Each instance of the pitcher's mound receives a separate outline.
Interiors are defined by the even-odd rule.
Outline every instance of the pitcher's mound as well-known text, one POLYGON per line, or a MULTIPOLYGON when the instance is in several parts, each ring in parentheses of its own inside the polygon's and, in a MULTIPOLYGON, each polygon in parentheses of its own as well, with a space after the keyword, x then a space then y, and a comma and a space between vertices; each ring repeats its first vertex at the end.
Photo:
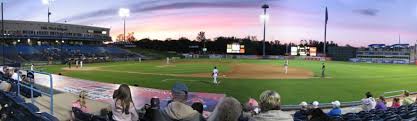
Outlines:
MULTIPOLYGON (((274 65, 258 64, 234 64, 229 72, 220 72, 219 78, 225 78, 246 79, 305 79, 310 78, 314 76, 314 74, 312 71, 302 68, 293 67, 289 66, 288 68, 288 72, 286 75, 283 66, 274 65)), ((211 73, 198 73, 196 74, 188 74, 188 77, 189 76, 194 77, 211 77, 211 73)), ((187 75, 181 75, 182 76, 187 76, 187 75)))

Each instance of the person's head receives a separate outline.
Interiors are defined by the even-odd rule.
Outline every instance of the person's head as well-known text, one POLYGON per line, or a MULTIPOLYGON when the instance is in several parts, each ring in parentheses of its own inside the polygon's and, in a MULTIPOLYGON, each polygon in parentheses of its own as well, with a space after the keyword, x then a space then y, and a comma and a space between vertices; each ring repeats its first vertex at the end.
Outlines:
POLYGON ((188 97, 188 88, 185 84, 181 83, 176 83, 173 87, 171 91, 172 93, 172 95, 173 101, 177 101, 185 103, 187 101, 188 97))
POLYGON ((201 102, 197 102, 193 103, 191 107, 195 110, 201 114, 203 114, 204 106, 201 102))
POLYGON ((239 118, 242 112, 242 107, 239 101, 236 99, 232 97, 225 97, 217 106, 215 110, 212 115, 212 117, 216 119, 216 120, 213 121, 237 121, 239 118))
POLYGON ((302 110, 307 110, 308 106, 307 102, 304 101, 299 104, 302 110))
POLYGON ((314 101, 312 104, 312 108, 314 109, 319 108, 319 102, 318 101, 314 101))
POLYGON ((129 109, 131 105, 129 104, 133 102, 132 99, 131 92, 129 86, 125 84, 121 84, 123 85, 120 85, 118 89, 114 92, 113 97, 115 101, 116 105, 119 100, 120 102, 120 104, 122 108, 122 112, 126 114, 129 114, 129 109))
POLYGON ((407 91, 404 91, 404 96, 407 97, 411 94, 407 91))
POLYGON ((262 93, 261 92, 260 99, 260 103, 261 111, 278 110, 280 110, 281 106, 281 100, 280 95, 276 92, 271 90, 267 90, 262 93))
POLYGON ((0 85, 1 91, 7 92, 11 92, 10 91, 12 87, 13 86, 9 83, 5 81, 1 81, 0 79, 0 85))
POLYGON ((331 103, 334 109, 335 108, 340 108, 341 103, 340 102, 336 100, 337 101, 331 102, 331 103))
POLYGON ((372 97, 372 96, 371 92, 366 92, 365 94, 366 98, 368 98, 372 97))
POLYGON ((81 90, 83 91, 80 91, 79 95, 79 99, 78 99, 80 102, 81 107, 86 107, 86 98, 88 94, 87 93, 85 90, 81 90))
POLYGON ((393 98, 393 103, 399 103, 400 99, 398 97, 394 97, 396 98, 393 98))
POLYGON ((217 69, 216 65, 214 68, 215 69, 217 69))
POLYGON ((379 96, 379 98, 378 99, 383 102, 387 102, 385 100, 385 97, 383 96, 379 96))

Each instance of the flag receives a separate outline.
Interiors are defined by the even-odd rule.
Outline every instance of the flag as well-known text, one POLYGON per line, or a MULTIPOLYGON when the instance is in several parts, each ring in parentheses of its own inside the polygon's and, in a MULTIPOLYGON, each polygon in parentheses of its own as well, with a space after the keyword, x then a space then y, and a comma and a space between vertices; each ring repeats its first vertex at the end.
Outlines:
POLYGON ((328 20, 328 11, 326 6, 325 15, 325 24, 327 24, 328 20))

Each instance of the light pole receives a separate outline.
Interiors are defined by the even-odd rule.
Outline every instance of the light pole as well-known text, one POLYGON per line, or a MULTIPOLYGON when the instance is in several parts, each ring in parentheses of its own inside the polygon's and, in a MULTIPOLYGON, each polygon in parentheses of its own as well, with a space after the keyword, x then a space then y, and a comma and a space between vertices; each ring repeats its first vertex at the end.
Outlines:
POLYGON ((3 60, 2 58, 3 62, 3 66, 5 66, 5 44, 6 44, 4 36, 4 19, 3 17, 4 15, 3 2, 1 2, 1 35, 3 44, 2 47, 2 52, 3 60))
POLYGON ((266 10, 270 7, 266 4, 265 3, 262 7, 264 10, 263 17, 262 15, 264 27, 263 32, 263 56, 265 59, 266 54, 265 51, 265 43, 266 29, 266 21, 267 19, 266 10))
POLYGON ((50 4, 55 0, 42 0, 42 2, 43 4, 48 6, 48 12, 47 10, 48 14, 47 12, 48 16, 48 23, 50 23, 50 14, 51 16, 50 8, 50 4))
POLYGON ((130 16, 130 10, 126 8, 120 8, 119 11, 119 16, 123 18, 124 26, 123 41, 126 41, 125 36, 126 38, 126 18, 130 16))

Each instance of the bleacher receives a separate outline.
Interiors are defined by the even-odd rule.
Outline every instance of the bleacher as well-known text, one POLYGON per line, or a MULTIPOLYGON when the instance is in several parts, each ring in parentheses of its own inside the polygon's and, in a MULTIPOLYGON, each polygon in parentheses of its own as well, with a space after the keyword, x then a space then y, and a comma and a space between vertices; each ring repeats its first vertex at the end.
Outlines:
MULTIPOLYGON (((11 84, 12 85, 11 90, 10 92, 6 92, 0 91, 0 103, 1 107, 0 110, 1 118, 0 120, 10 121, 58 121, 58 119, 48 113, 44 112, 40 112, 39 108, 32 103, 29 103, 25 101, 26 100, 19 95, 18 96, 18 91, 17 80, 14 80, 6 77, 2 75, 0 75, 1 80, 5 81, 11 84)), ((21 86, 20 90, 21 94, 23 94, 27 96, 31 94, 30 89, 21 86)), ((42 95, 39 93, 34 93, 34 95, 38 97, 42 95)))
MULTIPOLYGON (((135 57, 139 57, 140 55, 131 52, 117 47, 108 46, 92 45, 33 45, 20 44, 16 45, 12 45, 4 46, 5 55, 3 56, 11 61, 16 62, 39 61, 46 61, 51 58, 55 60, 61 60, 64 58, 68 58, 82 55, 85 57, 105 57, 116 58, 135 57)), ((0 53, 3 53, 3 48, 0 48, 0 53)))

